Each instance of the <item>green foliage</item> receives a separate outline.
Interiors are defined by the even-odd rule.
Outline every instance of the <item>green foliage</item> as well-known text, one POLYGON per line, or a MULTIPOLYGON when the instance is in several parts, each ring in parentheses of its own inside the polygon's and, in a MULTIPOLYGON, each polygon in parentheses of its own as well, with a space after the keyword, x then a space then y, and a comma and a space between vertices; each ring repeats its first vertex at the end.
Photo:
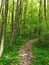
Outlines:
MULTIPOLYGON (((38 40, 35 44, 34 42, 33 49, 35 57, 34 60, 34 64, 31 65, 49 65, 49 44, 45 43, 48 45, 44 46, 41 46, 41 42, 40 44, 38 40)), ((47 41, 49 41, 48 39, 47 41)))
MULTIPOLYGON (((19 31, 20 35, 19 35, 17 39, 16 37, 16 42, 13 43, 11 48, 8 48, 10 42, 11 34, 12 20, 12 16, 13 4, 13 0, 10 0, 8 10, 7 24, 6 31, 7 36, 6 34, 5 46, 3 56, 0 60, 0 65, 21 65, 19 64, 21 60, 20 54, 19 56, 19 52, 18 52, 22 45, 24 45, 24 43, 30 39, 34 38, 39 37, 39 32, 40 30, 41 43, 37 42, 34 44, 33 48, 35 55, 36 56, 34 60, 34 64, 32 65, 49 65, 49 39, 48 41, 49 37, 49 20, 47 16, 47 21, 44 20, 44 13, 43 2, 42 5, 42 12, 39 12, 39 0, 35 1, 37 2, 33 1, 34 2, 30 1, 29 2, 27 1, 22 3, 22 12, 21 17, 20 15, 18 20, 20 21, 18 23, 16 19, 16 21, 18 24, 19 31), (39 21, 39 13, 43 14, 42 15, 39 21), (24 12, 25 8, 26 10, 24 14, 24 12), (25 7, 26 5, 26 9, 25 7), (46 23, 46 27, 45 25, 46 23)), ((14 4, 14 23, 15 21, 15 14, 17 13, 16 10, 16 5, 17 5, 15 1, 14 4)), ((0 14, 0 29, 1 31, 2 18, 2 14, 0 14)), ((19 8, 19 10, 18 13, 20 10, 19 8)), ((20 8, 20 5, 19 6, 20 8)))
POLYGON ((10 34, 6 35, 6 37, 5 46, 3 56, 4 57, 0 58, 0 65, 21 65, 19 64, 21 60, 21 56, 19 55, 19 51, 22 45, 25 45, 23 44, 29 40, 29 38, 23 37, 21 37, 17 38, 16 42, 14 43, 13 44, 11 48, 7 47, 9 46, 10 38, 10 34))

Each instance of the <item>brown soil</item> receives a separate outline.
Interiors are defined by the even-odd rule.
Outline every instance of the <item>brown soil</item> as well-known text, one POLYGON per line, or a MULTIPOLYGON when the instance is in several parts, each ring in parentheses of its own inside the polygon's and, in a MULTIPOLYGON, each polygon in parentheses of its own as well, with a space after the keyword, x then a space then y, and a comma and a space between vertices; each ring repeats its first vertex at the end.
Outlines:
POLYGON ((20 50, 19 52, 22 57, 20 65, 32 65, 33 60, 34 56, 32 52, 32 44, 38 40, 39 39, 32 39, 34 40, 29 40, 20 50))

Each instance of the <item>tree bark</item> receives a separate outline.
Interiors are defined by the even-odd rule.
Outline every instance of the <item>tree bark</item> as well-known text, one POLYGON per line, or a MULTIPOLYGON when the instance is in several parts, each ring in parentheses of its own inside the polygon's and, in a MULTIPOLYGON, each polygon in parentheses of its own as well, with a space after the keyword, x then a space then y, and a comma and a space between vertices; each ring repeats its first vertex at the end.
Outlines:
POLYGON ((8 1, 10 0, 5 0, 5 8, 3 8, 4 14, 3 19, 2 30, 2 35, 0 48, 0 59, 2 56, 3 51, 4 47, 5 40, 6 32, 6 26, 7 20, 8 8, 8 1))
MULTIPOLYGON (((19 14, 18 16, 19 8, 19 0, 17 0, 16 7, 15 17, 15 21, 12 20, 12 26, 13 30, 12 28, 12 33, 10 42, 9 47, 11 47, 13 42, 15 41, 15 37, 17 37, 16 34, 18 31, 18 20, 19 14)), ((13 7, 14 9, 14 0, 13 1, 13 7)), ((15 10, 13 10, 13 11, 14 11, 15 10)), ((12 13, 13 15, 13 12, 12 13)))
POLYGON ((41 28, 42 16, 42 0, 40 0, 39 11, 39 42, 41 42, 41 31, 42 33, 41 28))

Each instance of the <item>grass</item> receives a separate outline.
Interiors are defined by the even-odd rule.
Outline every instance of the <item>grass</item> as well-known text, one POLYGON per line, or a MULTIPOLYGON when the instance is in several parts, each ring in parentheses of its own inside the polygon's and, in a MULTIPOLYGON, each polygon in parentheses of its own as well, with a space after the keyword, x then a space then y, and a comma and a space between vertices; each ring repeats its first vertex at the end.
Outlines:
MULTIPOLYGON (((39 43, 39 42, 38 40, 35 44, 34 42, 33 49, 35 57, 34 62, 32 65, 49 65, 49 43, 44 45, 40 45, 43 43, 39 43)), ((47 41, 49 41, 48 39, 47 41)))
POLYGON ((33 38, 35 37, 33 36, 29 35, 31 36, 27 35, 19 36, 16 40, 16 42, 12 44, 12 47, 11 48, 7 47, 9 46, 10 39, 11 37, 9 32, 6 36, 6 38, 4 46, 4 50, 2 58, 0 58, 0 65, 20 65, 21 58, 19 54, 19 51, 22 45, 23 45, 29 40, 33 38))
POLYGON ((19 52, 18 52, 22 45, 25 45, 23 44, 29 40, 29 38, 25 37, 23 37, 19 38, 21 37, 17 38, 16 43, 13 43, 11 48, 8 48, 10 39, 10 35, 7 35, 6 38, 6 42, 5 43, 3 55, 1 59, 0 60, 0 65, 21 65, 19 64, 21 60, 21 58, 19 54, 19 52))
MULTIPOLYGON (((29 36, 25 35, 27 36, 21 36, 23 37, 19 36, 19 38, 17 38, 16 42, 12 44, 12 47, 10 48, 8 48, 10 40, 10 34, 6 36, 6 42, 5 43, 3 55, 1 59, 0 60, 0 65, 20 65, 21 57, 22 56, 20 56, 18 51, 20 50, 21 46, 25 44, 28 40, 35 38, 37 37, 31 36, 27 35, 29 36)), ((44 46, 40 45, 42 44, 38 42, 40 41, 38 41, 34 43, 32 48, 35 56, 34 61, 35 62, 31 65, 49 65, 49 44, 47 44, 44 46)), ((47 40, 47 43, 49 43, 49 40, 47 40)))

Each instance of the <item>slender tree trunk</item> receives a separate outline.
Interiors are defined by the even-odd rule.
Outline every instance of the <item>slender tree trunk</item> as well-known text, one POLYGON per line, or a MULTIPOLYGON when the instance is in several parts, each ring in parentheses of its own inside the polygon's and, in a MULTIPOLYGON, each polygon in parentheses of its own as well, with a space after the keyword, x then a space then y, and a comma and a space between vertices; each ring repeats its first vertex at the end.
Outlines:
POLYGON ((46 22, 46 0, 44 0, 44 16, 46 22))
POLYGON ((21 35, 20 32, 20 28, 19 24, 21 24, 22 20, 22 12, 23 8, 22 10, 23 0, 20 0, 19 9, 19 21, 18 25, 19 29, 19 37, 21 35))
POLYGON ((39 42, 41 42, 41 31, 42 33, 41 28, 42 16, 42 0, 40 0, 39 11, 39 42))
POLYGON ((49 21, 49 0, 47 0, 47 27, 49 31, 49 23, 48 25, 49 21))
POLYGON ((3 2, 3 0, 1 2, 0 11, 1 13, 3 2))
POLYGON ((4 47, 5 37, 5 24, 3 24, 3 27, 2 36, 0 48, 0 59, 2 56, 3 51, 4 47))
POLYGON ((12 16, 12 31, 10 32, 13 32, 13 28, 14 18, 14 0, 13 1, 13 5, 12 16))
POLYGON ((11 34, 11 38, 10 42, 9 47, 11 47, 13 42, 14 42, 14 0, 13 1, 13 5, 12 16, 12 27, 11 34))
MULTIPOLYGON (((4 7, 4 0, 2 0, 1 3, 1 11, 0 9, 1 13, 1 16, 2 20, 3 20, 4 14, 3 7, 4 9, 3 5, 4 7)), ((0 40, 1 42, 2 31, 3 25, 3 21, 2 22, 1 20, 0 32, 0 40)))
POLYGON ((23 23, 24 27, 23 25, 24 31, 24 36, 25 34, 26 27, 25 24, 27 23, 26 20, 26 14, 27 12, 28 0, 24 0, 25 4, 24 9, 24 25, 23 23))
POLYGON ((2 35, 0 48, 0 57, 1 59, 2 55, 4 47, 5 40, 6 32, 6 26, 7 20, 8 8, 8 1, 10 0, 5 0, 5 9, 3 9, 4 13, 3 20, 2 31, 2 35))
POLYGON ((44 0, 44 26, 45 32, 47 30, 47 26, 46 15, 46 0, 44 0))
MULTIPOLYGON (((11 47, 13 42, 15 41, 15 37, 17 37, 16 33, 17 35, 18 33, 18 20, 19 14, 18 16, 19 8, 19 0, 17 0, 16 9, 15 17, 15 21, 12 20, 12 31, 11 40, 9 46, 10 47, 11 47)), ((14 0, 13 3, 14 5, 14 0)), ((14 7, 14 6, 13 5, 13 7, 14 7)), ((14 10, 13 9, 13 11, 14 11, 14 10)), ((13 12, 12 11, 12 13, 13 13, 13 12)), ((13 17, 13 14, 12 15, 13 17)))

